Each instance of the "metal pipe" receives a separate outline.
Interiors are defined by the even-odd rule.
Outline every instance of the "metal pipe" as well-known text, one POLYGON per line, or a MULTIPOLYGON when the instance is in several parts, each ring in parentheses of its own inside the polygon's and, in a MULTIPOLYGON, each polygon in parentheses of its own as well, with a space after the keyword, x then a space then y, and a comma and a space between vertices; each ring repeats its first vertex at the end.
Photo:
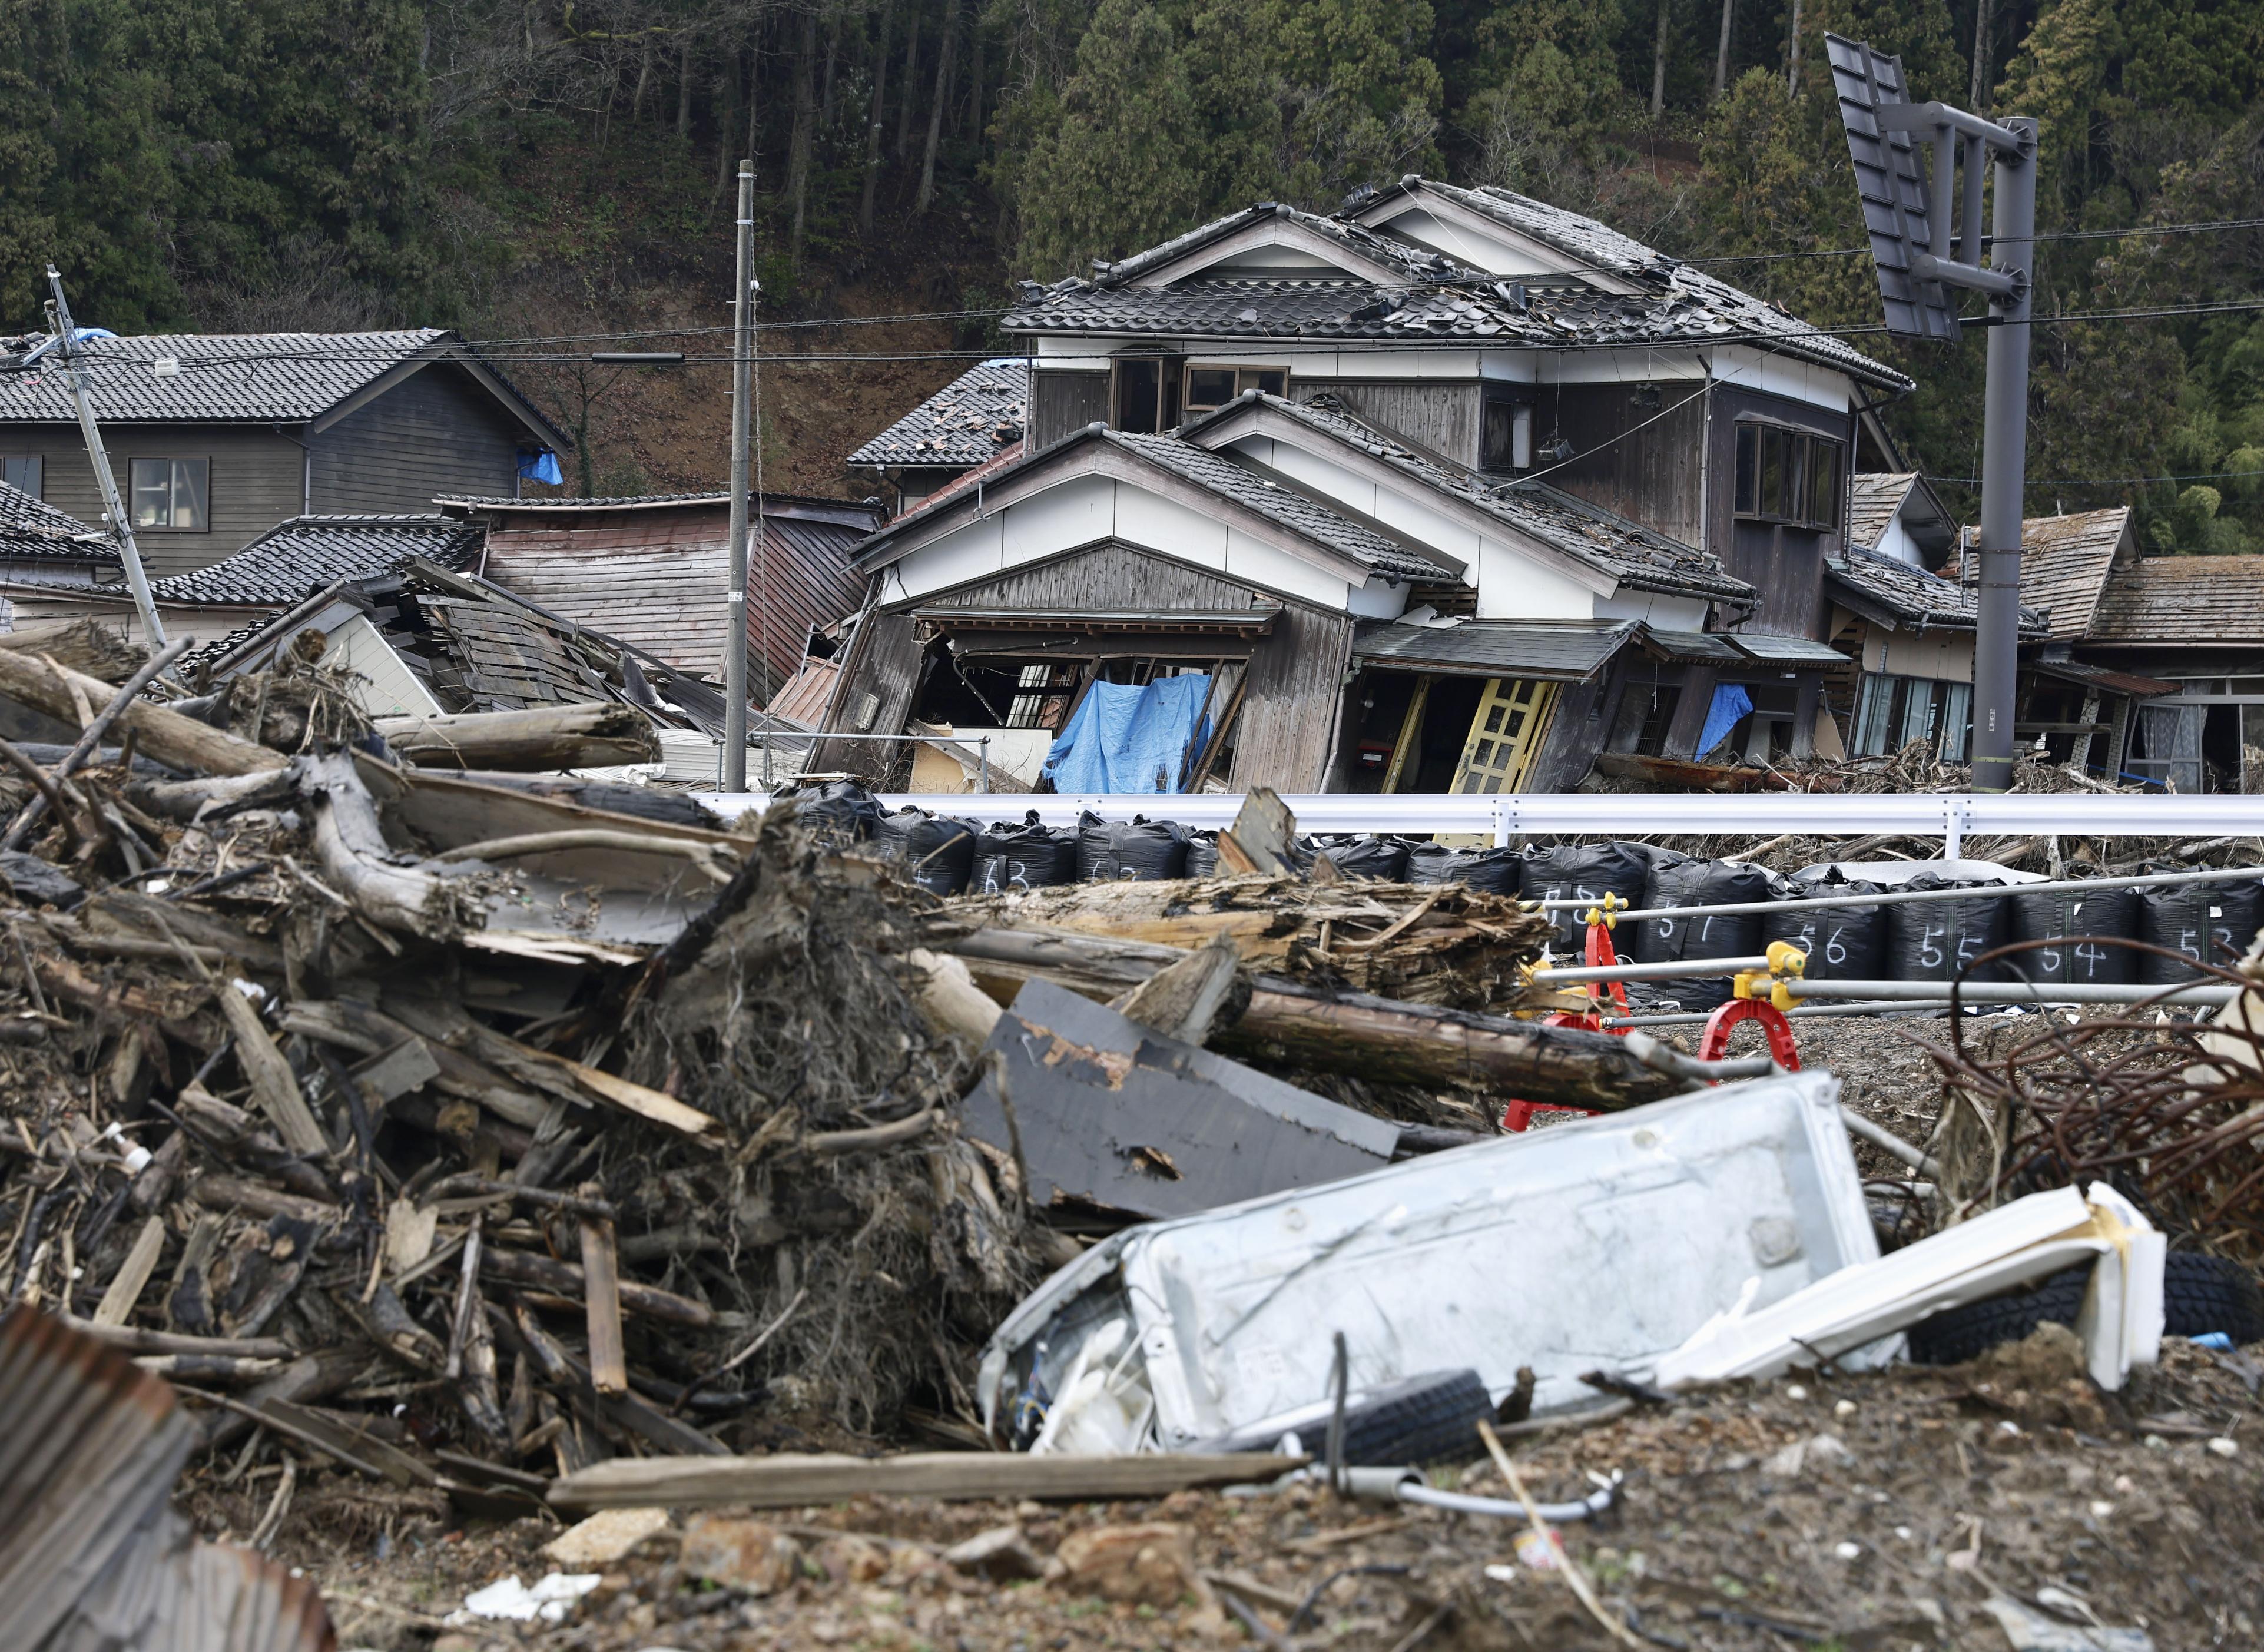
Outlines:
POLYGON ((1766 1055, 1709 1061, 1692 1056, 1638 1030, 1629 1030, 1623 1039, 1629 1054, 1643 1064, 1669 1075, 1708 1083, 1733 1079, 1767 1076, 1778 1070, 1773 1056, 1766 1055))
MULTIPOLYGON (((2218 1007, 2231 1002, 2241 989, 2226 982, 2207 982, 2184 986, 2011 982, 1976 982, 1959 985, 1954 996, 1960 1004, 2033 1005, 2137 1004, 2169 1007, 2218 1007)), ((1870 981, 1812 981, 1787 976, 1782 982, 1794 998, 1854 999, 1947 1004, 1953 999, 1949 984, 1927 982, 1870 981)))
POLYGON ((1661 963, 1622 963, 1615 965, 1535 968, 1531 977, 1536 985, 1551 986, 1595 982, 1677 980, 1728 975, 1740 971, 1766 969, 1770 962, 1766 956, 1757 956, 1688 960, 1661 963))
POLYGON ((1978 554, 1979 569, 1970 746, 1975 791, 2005 793, 2012 785, 2029 362, 2032 255, 2035 196, 2035 120, 2016 117, 2005 124, 2022 143, 2014 149, 1997 145, 1990 258, 1992 273, 2022 278, 2013 292, 1992 296, 1992 325, 1988 336, 1978 554))
POLYGON ((1921 1149, 1902 1140, 1865 1116, 1842 1104, 1840 1108, 1843 1125, 1853 1134, 1876 1147, 1931 1180, 1938 1182, 1942 1178, 1940 1163, 1921 1149))
POLYGON ((749 565, 748 511, 751 380, 749 331, 752 257, 754 167, 751 159, 743 159, 739 166, 737 227, 737 277, 734 298, 729 571, 726 594, 726 670, 722 787, 729 793, 746 792, 748 667, 745 606, 749 565))
MULTIPOLYGON (((1812 1003, 1797 1005, 1785 1013, 1791 1021, 1867 1014, 1886 1016, 1912 1017, 1938 1013, 1941 1006, 1916 1005, 1889 1002, 1857 1002, 1843 1004, 1812 1003)), ((1701 1025, 1711 1019, 1712 1010, 1602 1018, 1600 1025, 1609 1032, 1624 1028, 1674 1025, 1701 1025)))
MULTIPOLYGON (((1778 912, 1837 907, 1877 906, 1970 898, 1998 898, 2021 895, 2152 888, 2248 880, 2264 881, 2264 866, 2117 877, 2062 880, 1928 890, 1898 890, 1797 898, 1776 902, 1755 902, 1619 910, 1613 915, 1617 921, 1639 921, 1658 917, 1778 912)), ((1543 911, 1593 908, 1599 897, 1545 899, 1537 903, 1543 911)))

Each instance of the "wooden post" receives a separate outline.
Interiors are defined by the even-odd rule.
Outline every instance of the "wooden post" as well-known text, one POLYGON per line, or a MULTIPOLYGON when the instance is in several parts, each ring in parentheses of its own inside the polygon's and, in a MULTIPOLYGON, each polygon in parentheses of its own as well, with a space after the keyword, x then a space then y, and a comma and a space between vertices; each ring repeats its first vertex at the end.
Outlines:
MULTIPOLYGON (((599 1395, 614 1398, 628 1392, 619 1275, 613 1225, 610 1221, 585 1214, 578 1217, 584 1273, 589 1355, 593 1384, 599 1395)), ((585 1199, 602 1199, 603 1186, 591 1182, 579 1190, 585 1199)))

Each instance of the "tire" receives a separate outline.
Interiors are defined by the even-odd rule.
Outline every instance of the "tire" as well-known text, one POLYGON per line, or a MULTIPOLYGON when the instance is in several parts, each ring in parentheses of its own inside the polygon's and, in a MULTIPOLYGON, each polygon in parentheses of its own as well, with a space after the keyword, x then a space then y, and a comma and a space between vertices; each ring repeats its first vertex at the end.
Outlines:
MULTIPOLYGON (((2093 1265, 2085 1264, 2050 1277, 2032 1287, 1946 1310, 1909 1329, 1910 1356, 1917 1364, 1942 1365, 1963 1363, 2000 1344, 2021 1340, 2046 1320, 2073 1325, 2086 1293, 2093 1265)), ((2235 1262, 2202 1253, 2180 1252, 2165 1258, 2165 1335, 2191 1337, 2221 1330, 2239 1344, 2264 1339, 2264 1294, 2253 1277, 2235 1262)))
MULTIPOLYGON (((1344 1431, 1344 1462, 1353 1466, 1418 1467, 1448 1459, 1463 1461, 1479 1448, 1475 1428, 1477 1421, 1492 1416, 1492 1405, 1485 1388, 1475 1369, 1413 1377, 1347 1405, 1344 1431)), ((1325 1452, 1325 1423, 1305 1439, 1306 1449, 1317 1457, 1325 1452)))

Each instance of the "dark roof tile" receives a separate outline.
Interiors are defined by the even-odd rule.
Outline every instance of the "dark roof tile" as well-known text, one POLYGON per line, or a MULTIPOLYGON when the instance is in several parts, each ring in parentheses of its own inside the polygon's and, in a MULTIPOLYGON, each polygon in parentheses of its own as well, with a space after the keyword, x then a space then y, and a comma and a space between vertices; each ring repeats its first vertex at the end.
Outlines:
POLYGON ((848 464, 870 467, 969 467, 984 463, 1022 438, 1027 414, 1029 380, 1028 363, 1022 358, 999 358, 981 364, 945 387, 848 456, 848 464))
POLYGON ((417 556, 456 570, 468 565, 478 553, 483 530, 465 521, 436 516, 308 516, 287 520, 232 556, 199 570, 152 582, 151 592, 160 603, 185 605, 275 606, 297 603, 339 580, 374 577, 396 571, 417 556))
MULTIPOLYGON (((1874 605, 1896 620, 1929 627, 1972 629, 1977 623, 1977 591, 1899 561, 1860 547, 1825 560, 1826 576, 1860 603, 1874 605)), ((2023 605, 2021 628, 2026 634, 2041 635, 2047 630, 2044 616, 2023 605)))
POLYGON ((0 482, 0 558, 72 561, 113 567, 122 565, 121 555, 107 535, 18 489, 0 482))

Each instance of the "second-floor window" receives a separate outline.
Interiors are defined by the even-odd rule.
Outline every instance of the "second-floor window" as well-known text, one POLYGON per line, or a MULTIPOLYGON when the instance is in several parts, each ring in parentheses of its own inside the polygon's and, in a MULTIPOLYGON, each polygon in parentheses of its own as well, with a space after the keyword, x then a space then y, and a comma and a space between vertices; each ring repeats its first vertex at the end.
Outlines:
POLYGON ((204 532, 209 531, 208 459, 134 458, 129 460, 128 510, 134 530, 204 532))
POLYGON ((1840 525, 1841 445, 1836 440, 1783 425, 1750 421, 1738 424, 1735 464, 1735 513, 1738 517, 1824 531, 1836 530, 1840 525))
POLYGON ((1212 409, 1233 400, 1238 395, 1253 389, 1278 396, 1286 395, 1288 373, 1286 368, 1240 367, 1197 364, 1186 367, 1184 406, 1190 415, 1212 409))
POLYGON ((43 498, 43 458, 40 455, 0 455, 0 482, 34 498, 43 498))

